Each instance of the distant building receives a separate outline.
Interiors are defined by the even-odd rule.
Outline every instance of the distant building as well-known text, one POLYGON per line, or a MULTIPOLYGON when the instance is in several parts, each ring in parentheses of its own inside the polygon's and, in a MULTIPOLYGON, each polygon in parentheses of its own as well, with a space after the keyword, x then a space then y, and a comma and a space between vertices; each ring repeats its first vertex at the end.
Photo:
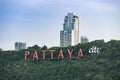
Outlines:
POLYGON ((26 43, 20 42, 16 42, 15 45, 15 51, 19 51, 19 50, 27 48, 26 47, 26 43))
POLYGON ((68 13, 66 17, 65 15, 63 26, 63 30, 61 31, 60 32, 60 46, 62 47, 73 46, 79 43, 80 41, 79 27, 79 17, 74 13, 68 13))
POLYGON ((86 36, 81 36, 81 43, 87 43, 89 40, 86 36))

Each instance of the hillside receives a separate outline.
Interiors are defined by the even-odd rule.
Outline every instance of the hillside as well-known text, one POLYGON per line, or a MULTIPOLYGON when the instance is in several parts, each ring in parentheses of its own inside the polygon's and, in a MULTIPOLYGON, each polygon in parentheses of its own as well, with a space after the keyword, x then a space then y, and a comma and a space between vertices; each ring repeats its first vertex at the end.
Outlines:
MULTIPOLYGON (((50 49, 56 50, 55 51, 54 55, 56 58, 59 51, 59 47, 53 47, 48 49, 45 46, 41 48, 37 46, 31 47, 27 48, 29 49, 18 51, 0 51, 0 80, 120 80, 120 41, 112 40, 108 42, 104 42, 104 40, 97 40, 87 43, 83 44, 79 44, 75 46, 66 47, 62 48, 62 49, 64 53, 65 59, 57 59, 53 60, 49 59, 45 60, 38 59, 40 60, 34 60, 34 61, 30 59, 26 60, 24 60, 24 55, 25 51, 29 50, 31 53, 35 50, 37 50, 39 54, 39 57, 42 58, 42 56, 40 50, 45 49, 49 50, 50 49), (68 48, 70 49, 74 48, 74 52, 73 56, 75 56, 80 48, 82 48, 84 56, 80 58, 72 59, 70 59, 66 56, 68 56, 67 52, 66 52, 68 48), (92 55, 88 52, 89 50, 92 46, 96 46, 101 48, 101 49, 100 53, 92 55)), ((48 57, 51 55, 48 53, 47 52, 46 57, 48 57)))

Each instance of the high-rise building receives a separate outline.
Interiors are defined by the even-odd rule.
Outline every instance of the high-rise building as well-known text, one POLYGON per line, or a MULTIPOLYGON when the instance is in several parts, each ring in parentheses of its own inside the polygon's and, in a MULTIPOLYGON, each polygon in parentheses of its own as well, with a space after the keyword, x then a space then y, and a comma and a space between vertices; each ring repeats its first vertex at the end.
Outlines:
POLYGON ((22 49, 25 49, 26 47, 26 43, 20 42, 16 42, 15 45, 15 50, 18 51, 22 49))
POLYGON ((60 46, 62 47, 73 46, 79 43, 80 39, 79 28, 79 17, 74 13, 69 13, 65 16, 63 25, 63 29, 64 30, 60 31, 60 46))
POLYGON ((87 43, 89 40, 86 36, 81 36, 81 43, 87 43))

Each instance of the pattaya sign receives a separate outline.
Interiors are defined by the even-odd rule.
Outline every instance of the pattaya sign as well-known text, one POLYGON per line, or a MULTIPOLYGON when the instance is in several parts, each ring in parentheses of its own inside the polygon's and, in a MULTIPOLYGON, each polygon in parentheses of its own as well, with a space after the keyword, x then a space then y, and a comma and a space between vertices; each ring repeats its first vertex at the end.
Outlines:
MULTIPOLYGON (((38 53, 35 49, 34 53, 32 53, 32 58, 31 58, 31 54, 30 51, 26 51, 24 57, 25 61, 26 60, 29 58, 33 59, 31 60, 38 60, 39 58, 38 53)), ((48 53, 49 51, 50 55, 50 59, 55 59, 54 56, 54 54, 55 50, 48 50, 50 51, 46 50, 41 50, 42 54, 42 59, 45 60, 46 58, 46 53, 48 53)), ((94 46, 91 47, 91 49, 90 47, 88 52, 92 55, 99 53, 100 53, 101 48, 94 46)), ((65 58, 63 52, 63 51, 64 50, 60 49, 57 56, 57 59, 61 59, 59 58, 64 59, 65 58)), ((83 56, 83 52, 81 48, 80 48, 77 54, 76 58, 84 57, 83 56)), ((68 49, 67 48, 67 52, 68 54, 70 59, 74 58, 72 56, 73 52, 73 48, 72 50, 68 49)))
MULTIPOLYGON (((42 54, 42 59, 45 60, 46 58, 46 53, 49 52, 51 56, 50 55, 50 59, 54 59, 54 54, 55 50, 48 50, 50 51, 45 50, 41 50, 42 54)), ((60 59, 60 58, 63 59, 65 58, 63 52, 61 48, 58 53, 58 54, 57 58, 60 59)), ((38 60, 39 59, 38 52, 35 50, 32 57, 32 60, 38 60)), ((25 61, 26 60, 29 58, 30 58, 31 53, 29 52, 31 51, 26 51, 24 57, 25 61)), ((77 54, 77 58, 79 58, 83 56, 82 48, 81 50, 80 48, 77 54)), ((67 48, 68 55, 69 53, 69 58, 72 59, 73 49, 72 50, 68 49, 67 48)))

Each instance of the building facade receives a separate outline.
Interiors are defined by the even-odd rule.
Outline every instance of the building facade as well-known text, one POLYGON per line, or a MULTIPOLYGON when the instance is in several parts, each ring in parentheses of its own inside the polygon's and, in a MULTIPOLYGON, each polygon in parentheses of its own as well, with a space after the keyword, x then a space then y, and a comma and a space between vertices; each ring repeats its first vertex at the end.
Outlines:
POLYGON ((79 28, 79 17, 74 13, 68 13, 66 17, 65 15, 63 26, 63 30, 61 31, 60 32, 60 46, 62 47, 73 46, 79 43, 80 39, 79 28))
POLYGON ((86 36, 81 36, 81 43, 87 43, 89 40, 86 36))
POLYGON ((18 51, 22 49, 26 49, 26 43, 20 42, 16 42, 15 45, 15 51, 18 51))

